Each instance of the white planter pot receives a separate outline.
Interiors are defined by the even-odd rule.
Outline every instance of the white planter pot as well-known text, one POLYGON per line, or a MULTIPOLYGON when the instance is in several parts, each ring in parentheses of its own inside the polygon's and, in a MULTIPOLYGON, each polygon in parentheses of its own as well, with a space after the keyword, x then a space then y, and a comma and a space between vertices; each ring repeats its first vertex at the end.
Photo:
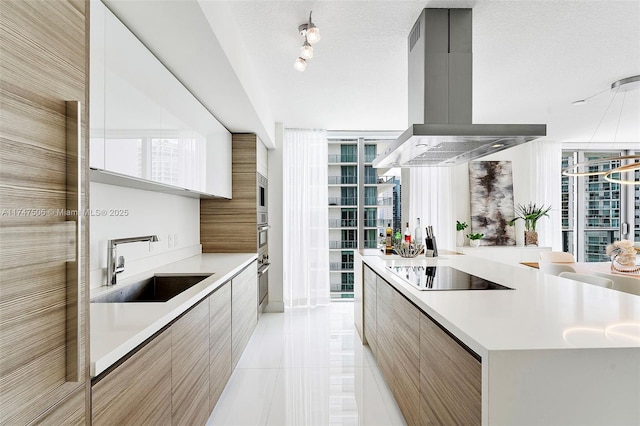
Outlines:
POLYGON ((479 247, 480 244, 480 240, 478 239, 474 240, 470 240, 470 246, 473 247, 479 247))
POLYGON ((459 247, 463 247, 464 245, 464 232, 462 231, 458 231, 456 237, 456 246, 459 247))

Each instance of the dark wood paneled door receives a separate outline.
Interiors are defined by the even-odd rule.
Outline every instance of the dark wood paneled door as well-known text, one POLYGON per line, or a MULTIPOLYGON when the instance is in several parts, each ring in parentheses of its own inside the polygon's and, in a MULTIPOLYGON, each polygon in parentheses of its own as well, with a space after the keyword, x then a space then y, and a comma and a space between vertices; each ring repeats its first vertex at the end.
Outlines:
MULTIPOLYGON (((87 68, 87 28, 88 0, 0 0, 0 364, 0 424, 24 424, 49 418, 62 406, 69 412, 84 413, 86 399, 78 396, 87 386, 87 316, 86 271, 87 225, 82 209, 86 207, 86 178, 87 68)), ((85 418, 74 416, 75 421, 82 423, 85 418)))

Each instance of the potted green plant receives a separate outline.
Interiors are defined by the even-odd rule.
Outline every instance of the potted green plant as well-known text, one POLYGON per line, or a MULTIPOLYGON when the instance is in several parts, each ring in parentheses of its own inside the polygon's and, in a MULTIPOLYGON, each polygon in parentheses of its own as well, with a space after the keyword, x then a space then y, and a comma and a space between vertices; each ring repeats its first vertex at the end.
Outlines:
POLYGON ((467 234, 467 236, 470 240, 470 246, 473 247, 478 247, 481 239, 485 236, 481 233, 469 233, 471 234, 467 234))
POLYGON ((457 232, 456 241, 456 246, 460 247, 464 246, 464 235, 463 231, 470 226, 465 222, 456 221, 456 228, 457 232))
POLYGON ((534 203, 530 203, 527 205, 519 204, 516 208, 517 216, 512 219, 509 223, 512 227, 518 219, 522 219, 525 224, 525 230, 524 234, 525 240, 525 246, 538 246, 538 235, 536 229, 537 221, 544 216, 549 217, 548 213, 551 209, 551 207, 546 207, 543 205, 539 207, 534 203))

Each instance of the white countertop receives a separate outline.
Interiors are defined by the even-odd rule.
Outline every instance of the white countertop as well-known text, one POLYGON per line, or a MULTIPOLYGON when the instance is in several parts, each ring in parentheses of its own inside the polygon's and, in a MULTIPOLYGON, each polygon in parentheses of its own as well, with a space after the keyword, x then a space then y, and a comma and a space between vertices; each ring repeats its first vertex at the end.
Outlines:
POLYGON ((125 355, 165 326, 258 258, 256 253, 243 253, 239 254, 203 254, 172 263, 145 273, 130 277, 113 287, 102 287, 92 290, 90 298, 124 287, 129 284, 156 274, 170 275, 195 274, 214 274, 165 303, 90 303, 90 343, 91 377, 97 376, 125 355))
POLYGON ((366 251, 362 258, 375 272, 389 282, 417 306, 431 316, 472 349, 484 358, 489 351, 606 348, 640 348, 640 296, 629 294, 548 275, 534 269, 503 264, 472 256, 458 255, 443 255, 436 258, 419 257, 414 259, 405 259, 398 256, 370 255, 366 251), (449 266, 509 287, 516 290, 462 291, 419 291, 385 267, 395 265, 436 265, 449 266))

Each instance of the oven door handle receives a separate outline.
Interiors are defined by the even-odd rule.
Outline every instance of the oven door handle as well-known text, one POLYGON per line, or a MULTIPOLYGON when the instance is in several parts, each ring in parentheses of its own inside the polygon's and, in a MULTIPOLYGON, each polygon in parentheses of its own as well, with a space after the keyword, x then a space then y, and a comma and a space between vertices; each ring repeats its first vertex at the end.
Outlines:
POLYGON ((258 274, 258 277, 262 276, 265 272, 267 272, 270 267, 270 264, 264 264, 264 265, 260 267, 257 274, 258 274))
POLYGON ((265 225, 261 226, 258 226, 258 230, 259 232, 268 230, 269 228, 270 230, 270 225, 265 225))

